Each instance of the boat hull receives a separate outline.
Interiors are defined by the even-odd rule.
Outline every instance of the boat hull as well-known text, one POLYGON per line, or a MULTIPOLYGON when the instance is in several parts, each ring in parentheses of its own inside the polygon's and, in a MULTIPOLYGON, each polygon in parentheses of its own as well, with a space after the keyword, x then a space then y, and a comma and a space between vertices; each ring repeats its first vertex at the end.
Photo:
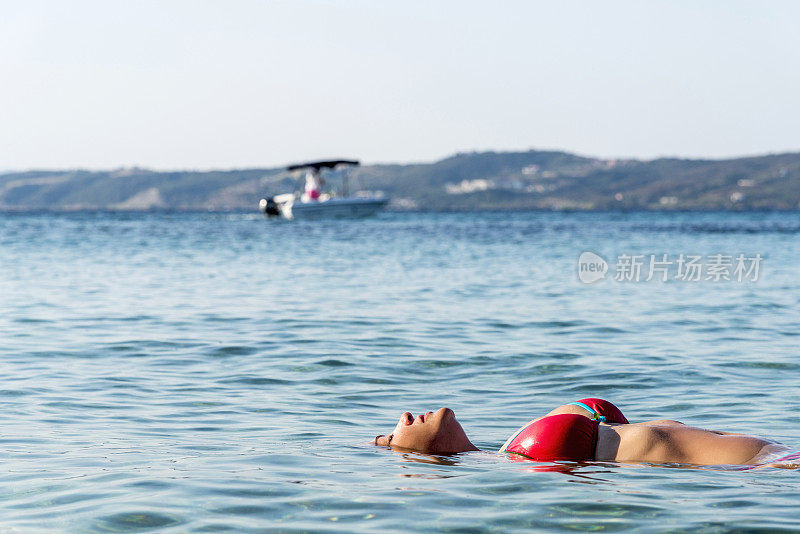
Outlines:
POLYGON ((381 197, 377 198, 334 198, 323 201, 280 203, 281 213, 287 218, 304 220, 309 219, 332 218, 361 218, 373 215, 383 208, 389 202, 388 198, 381 197))

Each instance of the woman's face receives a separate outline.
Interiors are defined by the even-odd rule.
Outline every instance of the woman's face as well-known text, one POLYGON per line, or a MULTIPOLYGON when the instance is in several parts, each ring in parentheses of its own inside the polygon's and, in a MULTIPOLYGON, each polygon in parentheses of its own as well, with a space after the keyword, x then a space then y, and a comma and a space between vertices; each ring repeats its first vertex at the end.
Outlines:
POLYGON ((446 454, 477 450, 467 437, 463 429, 451 409, 443 407, 435 412, 428 412, 415 417, 409 412, 403 412, 393 432, 389 435, 378 436, 375 441, 375 445, 389 446, 404 449, 408 449, 428 453, 446 454))

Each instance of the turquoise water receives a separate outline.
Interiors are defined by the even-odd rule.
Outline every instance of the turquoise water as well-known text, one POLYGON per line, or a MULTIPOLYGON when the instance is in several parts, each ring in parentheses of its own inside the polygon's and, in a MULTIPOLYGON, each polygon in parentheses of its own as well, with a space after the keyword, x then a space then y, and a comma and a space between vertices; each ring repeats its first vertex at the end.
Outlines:
POLYGON ((603 396, 617 403, 632 421, 666 417, 709 428, 762 435, 800 448, 800 214, 386 214, 370 220, 278 223, 247 215, 147 214, 0 215, 0 463, 0 530, 92 532, 331 531, 510 531, 536 528, 575 530, 654 530, 800 529, 800 471, 765 469, 744 472, 604 464, 572 465, 558 471, 533 469, 541 464, 513 462, 489 451, 442 459, 389 451, 366 444, 376 434, 388 431, 405 409, 417 413, 445 405, 453 408, 473 442, 482 449, 495 450, 519 425, 559 404, 586 396, 603 396), (619 255, 650 254, 762 254, 757 282, 615 282, 613 264, 619 255), (607 279, 588 286, 577 280, 577 258, 589 249, 612 263, 607 279))

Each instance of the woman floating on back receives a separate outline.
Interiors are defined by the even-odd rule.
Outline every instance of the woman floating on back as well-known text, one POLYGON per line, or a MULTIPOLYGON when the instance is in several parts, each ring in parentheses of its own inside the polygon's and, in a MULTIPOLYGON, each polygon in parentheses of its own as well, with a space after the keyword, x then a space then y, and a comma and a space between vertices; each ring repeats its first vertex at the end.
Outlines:
MULTIPOLYGON (((587 398, 556 408, 543 417, 532 420, 516 432, 505 442, 500 451, 521 459, 540 461, 566 460, 579 461, 610 461, 628 463, 715 465, 768 466, 794 468, 800 466, 800 452, 776 442, 743 434, 714 431, 688 426, 674 420, 657 420, 631 424, 614 404, 603 399, 587 398)), ((414 418, 410 412, 403 413, 393 432, 388 435, 378 435, 374 444, 434 454, 450 454, 478 450, 470 441, 450 408, 442 408, 434 412, 428 412, 414 418)))

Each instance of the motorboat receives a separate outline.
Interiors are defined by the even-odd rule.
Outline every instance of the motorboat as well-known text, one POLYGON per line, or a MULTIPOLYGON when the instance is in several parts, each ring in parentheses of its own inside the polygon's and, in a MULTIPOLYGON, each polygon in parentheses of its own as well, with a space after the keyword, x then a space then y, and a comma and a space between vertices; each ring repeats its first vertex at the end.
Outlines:
POLYGON ((378 213, 390 200, 382 194, 359 192, 354 195, 349 195, 349 182, 347 169, 360 165, 358 160, 328 160, 292 165, 286 168, 290 172, 305 171, 305 186, 303 190, 262 198, 259 203, 259 210, 268 217, 282 217, 286 219, 305 219, 350 217, 365 217, 378 213), (330 171, 341 170, 342 184, 339 191, 329 190, 323 193, 322 188, 325 181, 322 175, 324 169, 330 171))

